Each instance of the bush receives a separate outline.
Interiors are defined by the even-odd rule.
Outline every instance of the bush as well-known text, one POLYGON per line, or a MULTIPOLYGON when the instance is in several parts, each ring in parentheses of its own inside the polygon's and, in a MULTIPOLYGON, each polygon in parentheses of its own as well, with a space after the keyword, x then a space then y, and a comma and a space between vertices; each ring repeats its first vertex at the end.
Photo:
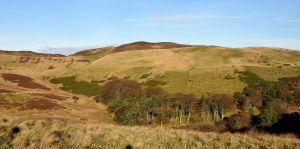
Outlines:
POLYGON ((235 73, 239 74, 239 79, 243 82, 247 84, 249 86, 257 84, 261 84, 259 83, 266 81, 260 77, 256 74, 250 71, 251 70, 247 70, 245 71, 236 71, 235 73))
POLYGON ((163 86, 167 84, 167 82, 159 79, 150 79, 141 83, 143 84, 141 85, 146 86, 163 86))
POLYGON ((140 110, 136 105, 137 99, 133 98, 127 98, 129 99, 119 100, 114 100, 108 108, 108 110, 110 113, 114 113, 114 120, 118 123, 124 125, 136 125, 141 124, 146 122, 142 120, 142 115, 140 110))
POLYGON ((270 127, 280 119, 280 114, 274 110, 269 108, 265 109, 264 109, 262 114, 259 116, 260 122, 260 126, 266 127, 270 127))
POLYGON ((227 128, 231 131, 237 131, 249 128, 251 125, 251 117, 247 114, 243 112, 241 112, 229 118, 227 118, 224 120, 227 128))
POLYGON ((79 101, 79 97, 77 96, 73 96, 72 99, 77 101, 78 99, 79 101))
POLYGON ((49 70, 55 69, 54 68, 53 66, 49 66, 48 69, 49 70))
POLYGON ((145 79, 149 77, 151 75, 149 74, 144 74, 139 78, 141 79, 145 79))

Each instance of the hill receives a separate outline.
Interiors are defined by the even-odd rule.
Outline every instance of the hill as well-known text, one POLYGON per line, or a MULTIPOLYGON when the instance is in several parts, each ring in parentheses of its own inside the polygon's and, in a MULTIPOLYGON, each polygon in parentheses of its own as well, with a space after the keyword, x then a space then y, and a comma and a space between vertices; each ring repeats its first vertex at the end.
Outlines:
POLYGON ((159 43, 137 42, 116 47, 97 48, 78 52, 68 56, 21 51, 17 52, 0 51, 0 144, 2 148, 8 147, 25 148, 53 148, 57 147, 84 148, 102 146, 106 148, 113 148, 111 144, 124 147, 129 144, 139 148, 154 146, 158 148, 180 148, 184 147, 205 148, 284 148, 298 148, 300 143, 296 136, 290 134, 283 136, 270 135, 252 132, 246 133, 217 133, 227 131, 224 125, 226 118, 237 118, 230 122, 249 122, 251 117, 242 113, 248 111, 252 117, 269 115, 279 119, 278 115, 268 108, 279 109, 282 115, 300 111, 297 105, 299 88, 300 64, 300 52, 286 49, 259 47, 235 48, 212 46, 192 46, 166 42, 159 43), (125 92, 125 97, 138 93, 136 98, 117 100, 111 105, 103 102, 103 93, 108 91, 108 97, 112 97, 111 91, 115 89, 119 98, 125 92), (155 109, 147 113, 140 113, 145 115, 141 120, 148 120, 147 122, 135 119, 140 111, 144 111, 155 109), (148 101, 147 94, 161 94, 161 100, 154 98, 148 101), (268 99, 277 99, 281 96, 283 101, 261 104, 268 99), (207 101, 201 113, 192 107, 202 104, 207 101), (218 106, 211 103, 214 109, 206 110, 210 101, 221 102, 218 106), (116 124, 121 122, 125 124, 143 124, 147 126, 121 126, 116 124), (242 103, 249 107, 240 106, 236 100, 241 98, 246 101, 242 103), (221 110, 211 115, 211 111, 220 106, 221 110), (249 87, 249 83, 263 82, 258 85, 249 87), (166 120, 171 123, 159 123, 154 120, 166 120), (204 121, 198 121, 200 116, 204 117, 204 121), (199 132, 199 130, 212 131, 216 132, 199 132), (164 101, 159 107, 157 101, 164 101), (221 106, 229 106, 228 111, 221 106), (219 117, 219 119, 209 119, 212 117, 219 117), (283 77, 292 77, 283 79, 277 80, 283 77), (147 108, 142 107, 149 104, 147 108))
POLYGON ((140 41, 141 42, 136 42, 123 45, 116 47, 113 51, 114 53, 118 52, 131 51, 138 50, 155 49, 169 49, 176 48, 189 47, 192 45, 187 45, 179 44, 171 42, 161 42, 155 43, 140 41))
POLYGON ((52 54, 40 53, 29 51, 10 51, 0 50, 0 54, 7 54, 16 55, 31 56, 37 56, 52 57, 65 57, 65 55, 59 54, 52 54))
POLYGON ((209 93, 221 93, 232 94, 233 92, 242 90, 245 85, 237 77, 236 71, 249 69, 266 80, 275 80, 281 77, 287 77, 298 76, 300 73, 300 52, 285 49, 256 47, 242 48, 231 48, 212 46, 190 46, 177 44, 166 42, 159 43, 137 42, 116 47, 112 47, 100 48, 82 51, 66 57, 59 55, 52 55, 49 58, 47 54, 23 54, 16 52, 4 52, 0 53, 0 60, 2 69, 8 70, 10 69, 22 74, 37 77, 37 79, 58 77, 71 76, 77 76, 77 79, 87 81, 97 81, 104 82, 114 77, 124 78, 128 78, 140 81, 146 86, 160 86, 173 93, 181 91, 188 93, 193 93, 199 96, 209 93))
POLYGON ((108 54, 103 57, 92 62, 88 65, 77 70, 67 72, 64 76, 76 75, 80 79, 90 81, 98 81, 107 80, 112 77, 129 78, 142 82, 146 85, 150 82, 156 82, 155 86, 161 86, 171 92, 176 92, 183 91, 187 93, 193 93, 199 96, 208 93, 232 93, 241 89, 245 86, 238 78, 234 71, 248 69, 256 73, 260 76, 268 80, 275 80, 281 77, 296 76, 300 74, 300 56, 298 51, 282 50, 270 48, 230 48, 210 46, 195 46, 191 47, 168 49, 158 49, 136 50, 108 54))

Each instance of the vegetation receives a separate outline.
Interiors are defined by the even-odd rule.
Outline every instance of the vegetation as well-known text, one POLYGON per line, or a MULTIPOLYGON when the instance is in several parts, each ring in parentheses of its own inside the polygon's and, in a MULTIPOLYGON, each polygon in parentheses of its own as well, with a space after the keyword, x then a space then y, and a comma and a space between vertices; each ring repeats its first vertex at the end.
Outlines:
MULTIPOLYGON (((96 49, 70 56, 62 57, 51 56, 43 57, 30 56, 27 61, 20 64, 19 60, 23 55, 0 53, 1 73, 13 72, 31 77, 41 84, 53 76, 58 76, 50 81, 66 91, 61 91, 51 85, 44 84, 49 87, 54 87, 49 91, 32 90, 13 86, 16 85, 0 78, 0 115, 9 115, 9 118, 0 119, 0 148, 124 148, 128 145, 137 148, 202 148, 299 148, 299 132, 295 131, 299 125, 299 77, 294 77, 300 75, 299 63, 300 57, 299 52, 295 51, 270 49, 256 50, 250 48, 236 49, 212 46, 197 46, 188 48, 153 50, 128 51, 112 54, 113 47, 106 50, 96 49), (32 95, 38 92, 64 97, 61 100, 32 95), (47 108, 48 104, 40 103, 38 99, 52 102, 63 107, 56 109, 47 108), (256 133, 261 130, 273 133, 296 133, 297 137, 290 134, 282 136, 256 133), (39 108, 25 108, 27 102, 33 107, 42 106, 39 108), (190 130, 210 131, 210 133, 204 133, 190 130), (140 125, 138 126, 125 126, 115 125, 116 123, 124 125, 140 125), (90 99, 107 104, 95 103, 90 99), (295 118, 290 118, 291 113, 295 114, 295 118), (185 129, 189 130, 175 130, 171 128, 185 129), (49 71, 49 66, 56 67, 49 71), (80 102, 76 102, 77 97, 80 97, 80 102), (32 119, 32 121, 23 121, 27 119, 32 119), (236 133, 227 133, 228 130, 236 133), (287 127, 287 131, 281 129, 287 127), (23 119, 13 119, 18 117, 23 119)), ((24 55, 26 61, 28 56, 24 55)))
POLYGON ((156 78, 152 78, 154 79, 149 79, 143 82, 142 83, 143 86, 163 86, 167 84, 168 83, 164 81, 156 78))
POLYGON ((69 91, 76 94, 80 94, 85 95, 89 97, 93 96, 97 96, 97 95, 101 94, 102 88, 103 87, 94 82, 89 82, 76 80, 76 78, 75 76, 71 76, 69 77, 54 78, 50 79, 50 82, 53 84, 62 84, 63 86, 59 88, 66 91, 69 91))
POLYGON ((177 130, 161 127, 155 127, 153 128, 137 126, 134 127, 120 126, 108 124, 96 123, 75 123, 59 120, 20 120, 10 119, 5 122, 1 120, 0 125, 1 132, 0 135, 0 148, 107 148, 111 149, 120 148, 124 148, 129 145, 133 148, 164 148, 168 149, 185 148, 262 148, 300 148, 300 140, 290 135, 283 135, 279 136, 256 133, 239 134, 223 133, 212 133, 196 132, 181 130, 177 130))
POLYGON ((48 70, 51 70, 55 68, 54 66, 50 65, 48 68, 48 70))
POLYGON ((237 92, 232 96, 221 94, 210 94, 200 99, 191 94, 187 94, 179 93, 171 94, 159 87, 152 87, 142 88, 139 82, 131 80, 124 80, 116 79, 106 83, 104 87, 103 94, 104 103, 109 105, 108 111, 114 115, 114 119, 117 123, 125 125, 150 125, 172 124, 173 126, 192 125, 214 125, 225 124, 230 131, 238 131, 247 129, 253 127, 260 127, 258 128, 271 127, 280 119, 280 115, 287 113, 288 105, 291 107, 300 105, 300 91, 297 85, 300 81, 300 77, 287 78, 283 78, 275 82, 265 80, 250 71, 243 72, 237 72, 241 81, 245 82, 247 85, 242 92, 237 92), (252 121, 256 118, 258 121, 252 121))
POLYGON ((79 98, 78 96, 73 96, 72 99, 76 101, 80 99, 79 98))

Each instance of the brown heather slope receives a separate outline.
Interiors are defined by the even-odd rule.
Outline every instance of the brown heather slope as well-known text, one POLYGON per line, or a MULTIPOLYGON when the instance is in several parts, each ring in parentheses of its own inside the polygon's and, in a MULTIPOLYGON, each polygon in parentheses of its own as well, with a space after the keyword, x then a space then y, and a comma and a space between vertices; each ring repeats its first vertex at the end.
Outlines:
POLYGON ((138 50, 155 49, 167 49, 178 48, 187 47, 191 47, 191 45, 177 44, 178 43, 168 42, 159 42, 155 43, 140 41, 141 42, 136 42, 122 45, 113 49, 113 53, 119 52, 130 51, 138 50))

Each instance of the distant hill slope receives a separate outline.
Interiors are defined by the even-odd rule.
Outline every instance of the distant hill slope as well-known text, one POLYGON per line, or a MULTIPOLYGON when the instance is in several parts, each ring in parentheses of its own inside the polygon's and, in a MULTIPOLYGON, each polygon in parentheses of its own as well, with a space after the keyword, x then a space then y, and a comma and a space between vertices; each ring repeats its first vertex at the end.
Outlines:
POLYGON ((222 93, 231 94, 236 91, 242 90, 245 85, 240 81, 235 71, 248 69, 262 77, 268 80, 275 80, 281 77, 300 76, 300 51, 294 51, 285 49, 260 47, 238 48, 231 48, 212 46, 191 46, 165 42, 160 43, 137 42, 117 47, 112 47, 100 48, 82 51, 66 57, 58 55, 58 57, 48 57, 43 53, 44 57, 36 56, 40 54, 32 54, 28 56, 24 56, 17 52, 0 52, 0 71, 5 72, 11 70, 25 74, 37 79, 67 76, 75 76, 80 80, 104 82, 114 77, 124 78, 128 78, 140 81, 145 86, 161 86, 171 92, 180 92, 193 93, 199 96, 209 93, 222 93))
POLYGON ((52 54, 44 53, 40 53, 29 51, 10 51, 0 50, 0 54, 9 54, 16 55, 31 56, 36 56, 51 57, 66 57, 65 55, 59 54, 52 54))
POLYGON ((230 48, 211 46, 194 46, 192 47, 186 47, 171 49, 160 49, 134 50, 112 53, 100 58, 86 66, 73 71, 70 71, 64 75, 77 75, 79 79, 92 81, 93 80, 103 81, 113 77, 126 78, 130 78, 142 82, 145 86, 154 85, 161 86, 171 92, 184 92, 193 93, 197 95, 202 95, 208 93, 232 93, 243 88, 244 84, 240 81, 235 73, 236 70, 244 70, 248 69, 268 80, 275 80, 281 77, 296 76, 300 75, 300 51, 285 50, 270 48, 230 48))
POLYGON ((89 56, 100 55, 104 55, 102 54, 108 52, 106 51, 110 51, 115 47, 105 47, 103 48, 98 48, 85 50, 77 52, 76 53, 71 55, 72 56, 89 56))
POLYGON ((169 49, 176 48, 189 47, 192 45, 187 45, 179 44, 171 42, 161 42, 155 43, 140 41, 141 42, 136 42, 128 44, 122 45, 113 49, 114 54, 115 53, 117 52, 132 51, 137 50, 154 49, 169 49))

